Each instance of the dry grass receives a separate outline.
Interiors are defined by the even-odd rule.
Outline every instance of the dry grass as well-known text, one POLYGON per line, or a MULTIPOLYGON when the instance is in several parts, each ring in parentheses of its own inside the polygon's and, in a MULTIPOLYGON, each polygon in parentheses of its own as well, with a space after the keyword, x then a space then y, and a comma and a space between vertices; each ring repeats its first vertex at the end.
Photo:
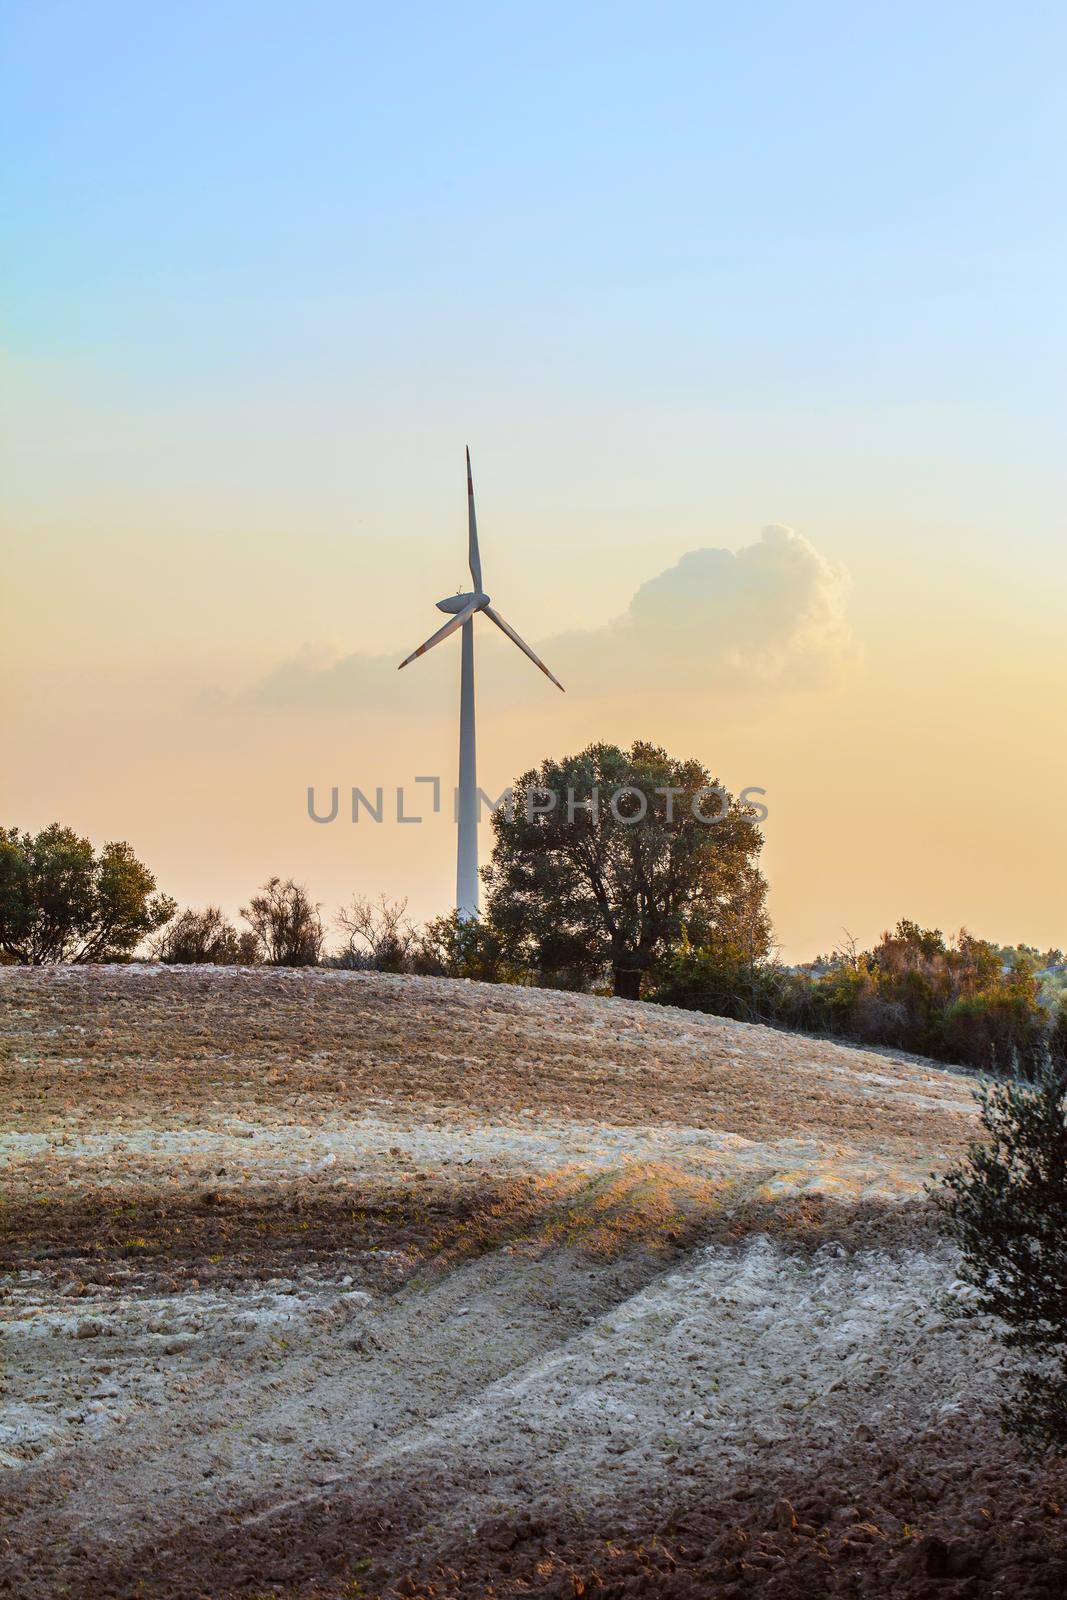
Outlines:
POLYGON ((1067 1584, 1058 1516, 1060 1480, 1020 1464, 991 1421, 997 1377, 989 1328, 942 1314, 953 1263, 919 1194, 923 1178, 955 1153, 974 1128, 967 1081, 943 1070, 691 1014, 586 997, 360 974, 109 969, 0 974, 0 1151, 8 1160, 0 1205, 6 1369, 0 1414, 0 1591, 23 1600, 417 1597, 622 1596, 1011 1595, 1034 1600, 1067 1584))

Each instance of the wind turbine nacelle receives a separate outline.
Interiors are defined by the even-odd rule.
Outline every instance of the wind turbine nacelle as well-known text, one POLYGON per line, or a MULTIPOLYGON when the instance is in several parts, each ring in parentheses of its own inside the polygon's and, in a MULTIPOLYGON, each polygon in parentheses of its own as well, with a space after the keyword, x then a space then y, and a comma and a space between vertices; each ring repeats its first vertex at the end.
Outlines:
POLYGON ((487 594, 480 592, 468 592, 447 597, 437 602, 437 609, 449 614, 457 614, 473 604, 480 610, 490 603, 490 598, 487 594))

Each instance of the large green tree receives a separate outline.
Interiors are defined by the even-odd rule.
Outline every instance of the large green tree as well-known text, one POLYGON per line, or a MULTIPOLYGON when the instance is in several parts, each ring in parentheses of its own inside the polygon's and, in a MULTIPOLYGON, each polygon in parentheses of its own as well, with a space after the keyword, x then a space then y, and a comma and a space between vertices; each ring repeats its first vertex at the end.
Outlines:
POLYGON ((523 775, 515 786, 512 805, 494 812, 495 849, 484 875, 488 891, 488 920, 500 933, 513 958, 547 976, 580 983, 610 972, 615 995, 639 999, 643 977, 658 956, 686 935, 697 944, 712 937, 735 938, 765 954, 771 932, 764 907, 766 886, 757 864, 762 842, 754 807, 739 803, 695 760, 677 760, 655 745, 637 742, 629 750, 598 743, 563 761, 549 761, 523 775))
POLYGON ((128 957, 142 938, 158 929, 175 914, 174 901, 156 892, 156 880, 126 842, 110 842, 94 853, 91 842, 56 822, 35 835, 0 827, 0 950, 8 960, 28 965, 56 962, 98 962, 128 957))

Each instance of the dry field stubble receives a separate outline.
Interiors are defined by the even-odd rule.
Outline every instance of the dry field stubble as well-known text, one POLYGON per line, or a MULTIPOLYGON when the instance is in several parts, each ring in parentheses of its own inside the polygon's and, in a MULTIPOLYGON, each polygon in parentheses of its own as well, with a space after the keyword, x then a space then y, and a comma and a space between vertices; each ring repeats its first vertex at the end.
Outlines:
POLYGON ((968 1080, 936 1068, 677 1011, 563 994, 370 975, 136 968, 0 972, 3 1327, 0 1409, 0 1592, 35 1600, 53 1596, 696 1595, 1053 1595, 1066 1587, 1060 1476, 1019 1459, 992 1416, 1007 1373, 987 1327, 954 1289, 953 1257, 921 1198, 922 1180, 949 1160, 974 1130, 968 1080))

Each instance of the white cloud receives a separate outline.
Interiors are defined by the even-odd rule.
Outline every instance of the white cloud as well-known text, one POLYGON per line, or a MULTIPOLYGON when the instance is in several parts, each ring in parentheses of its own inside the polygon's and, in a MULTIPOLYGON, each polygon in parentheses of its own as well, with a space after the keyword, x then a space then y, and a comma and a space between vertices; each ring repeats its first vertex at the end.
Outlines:
POLYGON ((821 682, 851 648, 851 635, 843 609, 847 582, 843 571, 829 563, 804 536, 780 524, 762 529, 760 540, 735 552, 711 548, 688 551, 676 565, 641 586, 632 600, 625 621, 638 648, 667 652, 672 667, 690 667, 697 675, 710 666, 734 682, 749 681, 754 685, 794 682, 798 672, 805 682, 821 682))
MULTIPOLYGON (((676 564, 640 586, 623 616, 592 630, 575 630, 533 643, 572 694, 597 695, 667 689, 690 694, 725 686, 733 692, 816 687, 832 681, 855 650, 845 610, 847 575, 821 555, 806 537, 781 524, 763 527, 759 540, 736 551, 706 547, 686 552, 676 564)), ((397 696, 396 657, 349 655, 326 661, 320 652, 307 648, 298 656, 283 663, 253 689, 252 699, 264 704, 392 704, 399 713, 409 696, 397 696)), ((482 637, 496 644, 493 628, 485 628, 482 637)))

